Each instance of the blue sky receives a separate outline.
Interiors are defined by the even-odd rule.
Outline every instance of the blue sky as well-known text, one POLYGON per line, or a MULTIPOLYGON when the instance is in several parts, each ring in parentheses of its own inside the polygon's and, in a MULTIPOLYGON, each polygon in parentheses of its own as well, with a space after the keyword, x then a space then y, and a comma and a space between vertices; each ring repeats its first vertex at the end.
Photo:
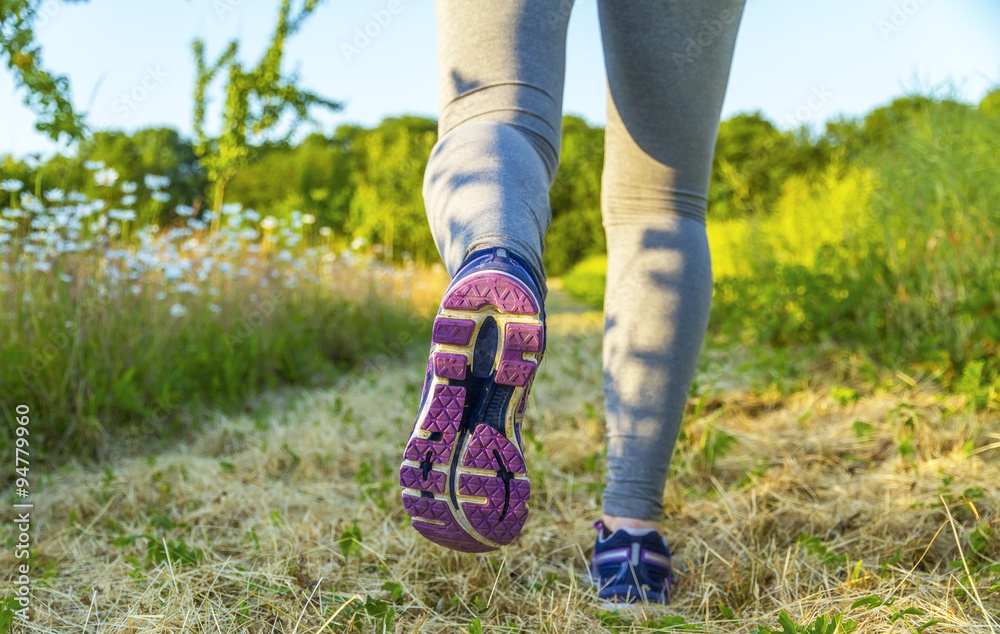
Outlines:
MULTIPOLYGON (((908 92, 932 92, 974 102, 1000 83, 1000 2, 993 0, 843 0, 836 3, 786 0, 749 0, 741 27, 723 117, 758 109, 784 129, 804 122, 820 130, 823 121, 840 115, 857 116, 908 92)), ((210 59, 216 57, 230 39, 240 38, 243 60, 255 62, 267 43, 279 0, 94 0, 78 5, 45 0, 37 27, 46 67, 71 79, 73 104, 89 113, 90 122, 128 130, 167 124, 190 136, 194 69, 190 43, 196 36, 205 39, 210 59)), ((300 72, 302 86, 345 103, 343 111, 318 116, 320 128, 327 133, 340 123, 376 124, 384 117, 410 113, 436 117, 435 26, 431 0, 397 0, 400 8, 359 53, 346 56, 342 48, 373 20, 373 12, 385 11, 393 0, 328 0, 287 47, 286 67, 300 72)), ((564 109, 595 124, 604 124, 605 87, 595 0, 577 0, 570 23, 564 109)), ((24 107, 5 68, 0 75, 0 154, 53 153, 57 146, 34 131, 32 115, 24 107)))

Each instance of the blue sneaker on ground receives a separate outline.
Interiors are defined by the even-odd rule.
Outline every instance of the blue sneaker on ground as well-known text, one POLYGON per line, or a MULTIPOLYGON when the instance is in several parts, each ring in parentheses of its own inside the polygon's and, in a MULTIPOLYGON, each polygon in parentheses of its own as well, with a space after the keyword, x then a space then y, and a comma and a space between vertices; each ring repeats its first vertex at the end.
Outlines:
POLYGON ((527 517, 530 492, 521 442, 520 427, 528 394, 545 346, 545 326, 541 285, 526 261, 504 247, 477 251, 467 258, 446 291, 432 329, 432 343, 421 404, 405 451, 399 479, 404 507, 415 529, 432 542, 460 551, 479 552, 493 551, 511 542, 520 532, 527 517))
POLYGON ((598 531, 590 568, 591 578, 599 587, 599 597, 613 602, 630 603, 641 601, 653 603, 669 603, 671 596, 671 586, 673 579, 670 550, 665 540, 653 529, 620 529, 612 533, 604 527, 603 522, 598 521, 594 526, 598 531))

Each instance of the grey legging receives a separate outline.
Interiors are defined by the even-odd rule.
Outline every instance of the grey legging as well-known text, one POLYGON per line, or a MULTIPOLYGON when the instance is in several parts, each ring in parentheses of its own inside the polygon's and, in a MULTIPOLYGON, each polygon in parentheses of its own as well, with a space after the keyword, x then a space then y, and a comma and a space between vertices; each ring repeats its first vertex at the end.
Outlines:
MULTIPOLYGON (((609 515, 661 520, 663 489, 709 314, 712 283, 705 219, 711 160, 744 0, 598 0, 608 85, 606 147, 602 186, 602 212, 607 238, 608 262, 603 352, 609 469, 602 507, 609 515)), ((572 0, 437 0, 440 114, 438 139, 425 173, 424 196, 431 229, 448 270, 453 276, 468 253, 481 248, 502 245, 526 257, 542 277, 543 238, 551 217, 548 194, 558 167, 567 27, 572 0)))

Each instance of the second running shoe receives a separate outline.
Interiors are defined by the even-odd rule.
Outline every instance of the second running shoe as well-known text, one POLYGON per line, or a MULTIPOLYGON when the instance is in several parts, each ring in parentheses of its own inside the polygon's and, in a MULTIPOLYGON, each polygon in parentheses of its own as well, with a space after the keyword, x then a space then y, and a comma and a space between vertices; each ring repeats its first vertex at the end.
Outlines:
POLYGON ((524 259, 504 248, 491 248, 471 254, 448 286, 433 326, 431 350, 420 408, 404 454, 399 480, 404 505, 415 529, 432 542, 460 551, 482 552, 495 550, 511 542, 521 531, 527 516, 530 493, 519 429, 530 387, 545 347, 544 306, 539 282, 524 259))

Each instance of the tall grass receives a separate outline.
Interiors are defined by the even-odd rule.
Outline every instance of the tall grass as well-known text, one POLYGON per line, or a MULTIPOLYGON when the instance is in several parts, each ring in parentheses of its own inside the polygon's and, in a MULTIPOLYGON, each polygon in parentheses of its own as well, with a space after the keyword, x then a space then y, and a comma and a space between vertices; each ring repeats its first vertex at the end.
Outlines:
POLYGON ((404 343, 427 323, 425 311, 415 308, 412 292, 420 283, 415 269, 387 270, 359 251, 336 252, 302 220, 284 227, 252 211, 230 205, 218 231, 208 230, 206 219, 190 220, 168 229, 132 229, 126 213, 120 231, 108 232, 107 216, 87 201, 49 207, 29 196, 5 211, 7 236, 0 249, 0 339, 0 405, 7 413, 22 404, 33 410, 33 453, 100 457, 111 449, 176 435, 207 407, 234 408, 265 387, 320 382, 393 344, 404 343))
MULTIPOLYGON (((919 368, 966 392, 982 406, 1000 406, 1000 192, 995 149, 1000 141, 1000 118, 968 107, 931 108, 898 129, 886 148, 875 151, 850 164, 838 159, 814 179, 795 177, 785 182, 777 207, 763 217, 708 223, 716 281, 711 327, 715 333, 740 340, 786 345, 831 339, 860 349, 882 363, 919 368)), ((566 288, 587 287, 577 295, 603 290, 603 277, 593 278, 597 262, 589 262, 566 277, 566 288)))

